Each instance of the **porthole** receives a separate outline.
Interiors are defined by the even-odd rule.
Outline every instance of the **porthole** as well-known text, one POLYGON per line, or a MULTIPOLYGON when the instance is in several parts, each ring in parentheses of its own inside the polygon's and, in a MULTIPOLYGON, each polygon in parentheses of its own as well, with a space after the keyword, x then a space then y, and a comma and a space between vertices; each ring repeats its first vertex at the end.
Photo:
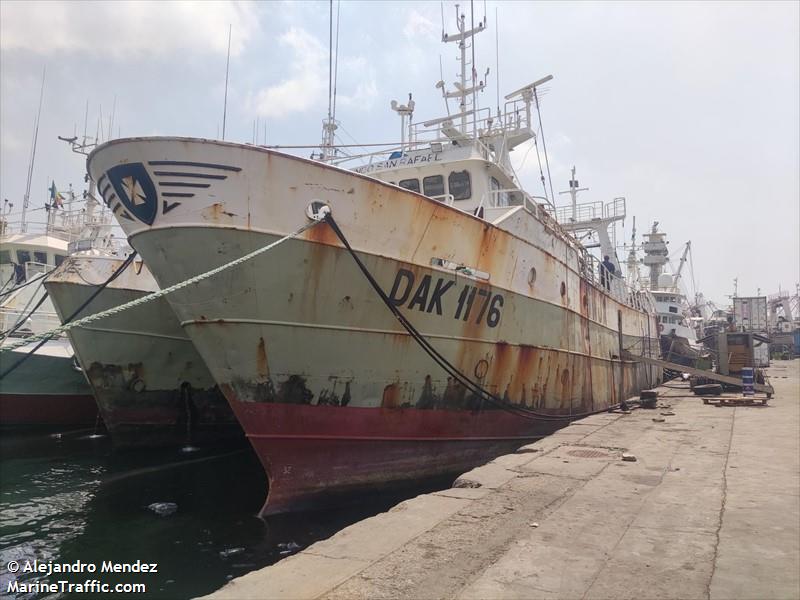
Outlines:
POLYGON ((536 269, 532 267, 529 272, 528 277, 528 282, 530 286, 533 286, 536 280, 537 272, 536 274, 536 269))
POLYGON ((566 284, 562 280, 560 288, 560 293, 562 297, 566 296, 566 284))

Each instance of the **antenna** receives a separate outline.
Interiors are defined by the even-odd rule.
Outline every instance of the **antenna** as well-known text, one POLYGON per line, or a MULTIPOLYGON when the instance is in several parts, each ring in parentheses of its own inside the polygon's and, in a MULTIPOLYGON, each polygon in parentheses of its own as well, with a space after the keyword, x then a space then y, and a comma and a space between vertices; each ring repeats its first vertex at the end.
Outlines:
POLYGON ((409 144, 411 141, 411 119, 413 118, 413 114, 415 103, 410 92, 409 95, 408 105, 399 105, 396 100, 392 100, 390 105, 392 110, 393 110, 399 114, 401 118, 401 153, 405 147, 406 133, 406 119, 408 119, 409 144))
POLYGON ((334 47, 333 24, 333 0, 330 0, 329 9, 329 84, 328 107, 327 119, 323 121, 323 134, 319 158, 321 161, 326 161, 335 157, 337 151, 334 149, 335 139, 335 132, 338 128, 335 118, 336 102, 336 89, 338 74, 338 48, 340 4, 337 4, 337 19, 335 49, 334 47))
POLYGON ((497 113, 499 118, 500 112, 500 85, 499 72, 500 74, 499 65, 499 28, 498 7, 496 7, 495 13, 496 41, 496 84, 497 106, 497 113))
POLYGON ((227 105, 228 84, 229 78, 229 71, 230 53, 232 30, 232 24, 229 24, 229 33, 227 54, 226 63, 225 85, 224 96, 223 118, 222 131, 222 140, 225 140, 226 123, 227 105))
POLYGON ((335 55, 334 67, 333 90, 333 107, 332 116, 335 122, 336 112, 336 100, 337 94, 338 72, 338 57, 339 35, 340 9, 341 5, 340 0, 337 0, 337 13, 336 32, 335 55))
POLYGON ((110 139, 113 135, 113 126, 115 113, 116 101, 117 97, 115 93, 112 106, 112 110, 109 117, 108 138, 110 139))
MULTIPOLYGON (((570 190, 560 192, 559 194, 569 193, 571 197, 572 213, 571 221, 577 222, 577 193, 583 191, 588 191, 590 188, 579 188, 579 183, 576 177, 576 167, 573 165, 571 172, 572 177, 569 182, 570 190)), ((634 237, 635 235, 635 228, 634 230, 634 237)), ((549 176, 549 169, 548 174, 549 176)))
POLYGON ((27 233, 26 214, 30 198, 30 191, 35 161, 36 150, 37 146, 40 119, 43 101, 43 94, 45 82, 46 67, 43 67, 42 82, 41 84, 39 106, 35 123, 33 140, 26 185, 26 190, 23 202, 21 221, 21 233, 27 233))

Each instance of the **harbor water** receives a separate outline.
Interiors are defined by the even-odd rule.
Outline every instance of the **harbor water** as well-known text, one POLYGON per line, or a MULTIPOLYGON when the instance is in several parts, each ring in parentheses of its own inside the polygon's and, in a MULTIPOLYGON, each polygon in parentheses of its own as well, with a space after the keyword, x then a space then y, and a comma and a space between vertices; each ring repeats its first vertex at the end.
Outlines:
MULTIPOLYGON (((360 499, 344 508, 275 516, 264 520, 256 516, 266 494, 266 478, 259 462, 247 443, 186 452, 178 449, 143 452, 114 453, 107 437, 90 438, 91 430, 61 434, 1 433, 0 443, 0 560, 4 566, 15 560, 21 567, 15 576, 3 568, 0 595, 4 598, 14 577, 19 583, 100 580, 107 585, 145 583, 147 593, 138 597, 187 598, 212 592, 231 579, 275 562, 352 523, 385 510, 405 498, 431 489, 417 489, 360 499), (95 565, 98 572, 46 575, 22 572, 23 566, 36 560, 41 564, 51 563, 95 565), (156 563, 156 573, 101 573, 104 564, 130 564, 156 563)), ((47 593, 12 592, 8 597, 27 598, 54 597, 47 593)))

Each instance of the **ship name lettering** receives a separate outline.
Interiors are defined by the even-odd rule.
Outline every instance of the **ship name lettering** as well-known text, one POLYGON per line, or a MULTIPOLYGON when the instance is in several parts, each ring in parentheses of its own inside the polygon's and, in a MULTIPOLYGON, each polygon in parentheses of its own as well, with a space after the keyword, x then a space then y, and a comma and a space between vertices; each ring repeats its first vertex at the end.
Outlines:
MULTIPOLYGON (((454 280, 438 277, 435 281, 431 275, 424 275, 415 286, 416 278, 412 271, 399 268, 389 294, 389 300, 396 306, 406 306, 407 309, 440 315, 444 314, 443 299, 449 290, 456 285, 454 280)), ((472 318, 477 325, 484 322, 490 327, 496 327, 499 323, 504 299, 501 294, 494 294, 488 289, 467 284, 462 289, 456 303, 454 318, 467 322, 472 318)))

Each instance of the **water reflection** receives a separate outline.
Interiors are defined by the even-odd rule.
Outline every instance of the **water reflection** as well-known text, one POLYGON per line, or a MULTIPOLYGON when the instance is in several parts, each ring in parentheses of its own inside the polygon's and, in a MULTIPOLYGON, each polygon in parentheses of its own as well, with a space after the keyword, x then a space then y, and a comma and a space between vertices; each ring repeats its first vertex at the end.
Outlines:
MULTIPOLYGON (((50 581, 84 582, 89 577, 106 583, 146 583, 149 597, 190 597, 211 592, 232 578, 273 563, 291 553, 331 534, 351 523, 387 509, 404 498, 448 484, 443 480, 419 489, 363 499, 359 504, 342 509, 273 516, 266 521, 254 516, 263 503, 266 486, 265 474, 249 445, 204 448, 185 454, 178 449, 154 452, 114 453, 107 438, 87 440, 85 431, 60 437, 4 435, 0 436, 0 573, 0 595, 5 595, 10 576, 4 566, 9 560, 72 563, 80 561, 97 565, 98 573, 50 576, 50 581), (138 562, 158 564, 158 573, 100 573, 103 563, 129 564, 138 562), (175 503, 176 511, 164 517, 148 507, 156 503, 175 503)), ((41 575, 17 572, 17 581, 36 581, 41 575)), ((16 594, 20 598, 40 598, 46 594, 16 594)))

